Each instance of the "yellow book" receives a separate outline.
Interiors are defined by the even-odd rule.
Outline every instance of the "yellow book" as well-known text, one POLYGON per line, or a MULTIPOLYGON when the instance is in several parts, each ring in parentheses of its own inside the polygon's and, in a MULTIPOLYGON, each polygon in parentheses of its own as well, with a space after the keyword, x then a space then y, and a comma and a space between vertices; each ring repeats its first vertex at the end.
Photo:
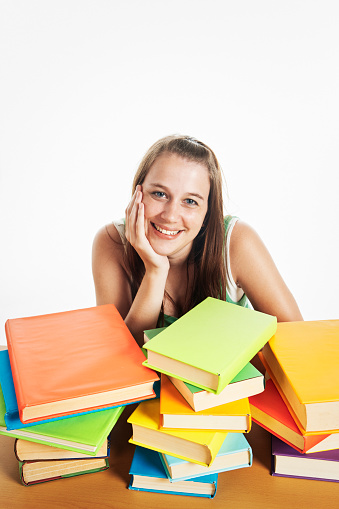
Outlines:
POLYGON ((303 433, 338 432, 339 424, 339 320, 322 320, 320 321, 307 321, 279 323, 276 333, 264 347, 262 353, 264 364, 296 421, 296 423, 303 433))
POLYGON ((250 407, 248 398, 244 398, 239 400, 196 412, 192 408, 174 385, 166 375, 161 375, 161 381, 160 404, 160 424, 161 428, 198 429, 221 430, 240 433, 248 432, 251 428, 251 420, 250 407))
POLYGON ((134 412, 132 413, 127 422, 132 423, 133 435, 130 441, 131 443, 177 457, 188 461, 206 466, 210 466, 218 453, 227 435, 227 431, 185 430, 169 430, 159 429, 160 419, 160 403, 158 398, 140 403, 134 412))

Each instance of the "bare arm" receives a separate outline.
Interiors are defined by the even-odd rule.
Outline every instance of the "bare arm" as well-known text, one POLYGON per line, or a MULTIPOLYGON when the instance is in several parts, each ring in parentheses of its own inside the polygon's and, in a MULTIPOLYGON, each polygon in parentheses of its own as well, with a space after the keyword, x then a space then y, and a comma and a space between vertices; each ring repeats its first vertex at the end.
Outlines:
POLYGON ((132 303, 132 295, 128 276, 123 263, 123 255, 124 249, 118 232, 113 224, 111 224, 100 229, 94 239, 92 251, 92 270, 95 288, 96 298, 97 305, 112 303, 116 306, 123 318, 126 316, 132 303))
POLYGON ((277 316, 278 321, 295 321, 302 320, 302 316, 295 300, 280 274, 272 258, 264 244, 257 233, 248 225, 239 220, 234 227, 231 237, 230 250, 231 268, 233 279, 244 291, 253 305, 254 309, 277 316))
POLYGON ((136 249, 144 262, 146 271, 138 291, 133 301, 127 272, 124 266, 123 249, 119 235, 113 225, 109 227, 110 238, 106 229, 100 230, 94 241, 92 262, 97 304, 111 303, 115 304, 132 334, 141 346, 143 342, 143 331, 156 327, 163 299, 165 286, 169 268, 169 263, 167 257, 161 257, 154 252, 149 244, 144 232, 144 211, 142 201, 142 195, 140 191, 135 193, 126 211, 126 237, 136 249))

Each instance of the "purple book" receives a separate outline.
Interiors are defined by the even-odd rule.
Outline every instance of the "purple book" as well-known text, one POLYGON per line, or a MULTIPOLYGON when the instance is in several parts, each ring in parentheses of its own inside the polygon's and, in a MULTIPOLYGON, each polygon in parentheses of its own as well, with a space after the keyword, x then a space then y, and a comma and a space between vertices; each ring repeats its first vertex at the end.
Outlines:
POLYGON ((339 449, 330 450, 316 453, 304 454, 299 452, 292 447, 277 438, 276 436, 272 435, 272 475, 277 476, 327 481, 339 482, 339 449))

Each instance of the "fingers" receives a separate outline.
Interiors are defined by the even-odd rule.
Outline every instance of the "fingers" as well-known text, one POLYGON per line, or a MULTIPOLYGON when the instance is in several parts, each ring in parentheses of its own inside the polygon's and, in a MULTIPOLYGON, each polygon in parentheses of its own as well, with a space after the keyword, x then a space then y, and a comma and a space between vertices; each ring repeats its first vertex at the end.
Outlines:
POLYGON ((137 238, 141 239, 143 235, 144 237, 145 235, 145 227, 144 222, 145 224, 144 217, 144 205, 141 201, 137 204, 138 206, 136 222, 136 232, 137 238))
MULTIPOLYGON (((142 218, 139 209, 142 199, 141 185, 138 185, 132 197, 132 198, 125 211, 125 224, 126 230, 125 232, 127 240, 133 245, 134 245, 137 238, 141 231, 140 222, 144 223, 143 212, 142 213, 142 218)), ((143 203, 142 205, 142 211, 143 209, 143 203)))

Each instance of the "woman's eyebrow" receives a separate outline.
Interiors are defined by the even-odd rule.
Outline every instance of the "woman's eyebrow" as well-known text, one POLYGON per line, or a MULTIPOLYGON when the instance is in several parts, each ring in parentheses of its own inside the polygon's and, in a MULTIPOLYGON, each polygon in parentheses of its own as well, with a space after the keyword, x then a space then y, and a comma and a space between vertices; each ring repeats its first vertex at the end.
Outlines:
MULTIPOLYGON (((160 188, 166 191, 170 190, 165 186, 162 184, 158 183, 154 182, 156 183, 150 183, 149 185, 152 187, 160 188)), ((199 194, 200 193, 192 192, 187 192, 186 195, 195 197, 203 201, 204 201, 204 197, 199 194)))

